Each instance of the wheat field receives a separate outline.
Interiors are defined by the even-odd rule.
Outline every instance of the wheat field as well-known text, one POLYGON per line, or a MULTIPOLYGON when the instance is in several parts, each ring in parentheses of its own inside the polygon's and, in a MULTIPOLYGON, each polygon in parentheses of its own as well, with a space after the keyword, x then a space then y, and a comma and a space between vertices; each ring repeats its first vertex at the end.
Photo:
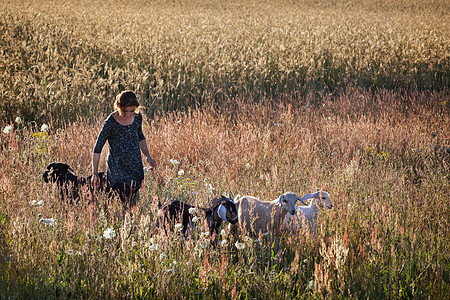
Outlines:
MULTIPOLYGON (((450 125, 449 103, 450 7, 448 1, 303 0, 245 1, 192 0, 182 1, 58 1, 54 0, 18 1, 3 0, 0 4, 0 262, 0 298, 166 298, 263 299, 420 298, 443 299, 450 293, 449 215, 450 125), (145 135, 158 167, 146 174, 138 205, 124 214, 117 199, 107 200, 105 195, 84 193, 79 204, 63 202, 55 186, 42 182, 43 169, 54 160, 68 163, 79 176, 91 174, 91 152, 105 116, 112 111, 113 98, 123 89, 135 89, 143 105, 145 135), (188 240, 176 233, 166 236, 156 234, 154 223, 158 200, 179 199, 205 208, 219 194, 252 195, 269 201, 288 190, 302 195, 319 189, 329 192, 334 205, 331 211, 320 210, 318 233, 313 237, 306 231, 281 235, 281 250, 275 254, 266 236, 228 235, 224 226, 217 246, 211 245, 200 224, 188 240)), ((100 166, 105 169, 105 149, 100 166)))
POLYGON ((37 1, 33 3, 3 0, 1 5, 2 61, 1 85, 2 91, 1 118, 9 120, 16 111, 29 120, 54 122, 58 126, 68 120, 75 121, 78 116, 95 116, 110 110, 110 100, 124 87, 137 91, 150 111, 166 111, 188 107, 198 107, 205 103, 221 103, 236 97, 243 97, 259 102, 284 96, 297 98, 308 93, 330 93, 355 87, 396 90, 448 90, 450 76, 449 5, 447 1, 333 1, 257 1, 134 1, 126 5, 121 1, 104 1, 94 4, 89 1, 37 1))

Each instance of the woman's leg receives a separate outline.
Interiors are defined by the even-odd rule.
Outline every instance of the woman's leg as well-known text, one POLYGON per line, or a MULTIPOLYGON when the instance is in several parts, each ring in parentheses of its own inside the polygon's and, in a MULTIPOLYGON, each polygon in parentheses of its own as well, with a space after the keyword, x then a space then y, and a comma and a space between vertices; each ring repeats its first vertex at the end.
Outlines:
POLYGON ((130 208, 136 205, 136 204, 139 199, 139 189, 136 188, 124 183, 116 183, 113 188, 114 191, 118 194, 121 201, 123 205, 130 208))
POLYGON ((139 189, 134 188, 124 183, 116 183, 113 188, 114 192, 118 194, 120 199, 122 203, 122 215, 121 217, 123 222, 123 226, 121 229, 121 234, 125 237, 129 237, 132 233, 135 228, 133 224, 134 224, 134 219, 132 209, 136 204, 139 197, 139 189))

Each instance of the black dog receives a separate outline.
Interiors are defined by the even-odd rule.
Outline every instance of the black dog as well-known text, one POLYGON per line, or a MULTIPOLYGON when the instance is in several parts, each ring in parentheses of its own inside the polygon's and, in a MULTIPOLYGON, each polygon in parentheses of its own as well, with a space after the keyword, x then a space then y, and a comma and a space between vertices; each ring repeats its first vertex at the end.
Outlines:
MULTIPOLYGON (((167 225, 169 230, 173 231, 175 223, 181 222, 183 226, 182 232, 185 236, 188 229, 192 228, 195 226, 192 221, 193 215, 189 213, 189 209, 194 207, 178 200, 173 200, 163 205, 158 202, 158 214, 156 224, 156 226, 165 229, 167 225)), ((219 229, 223 222, 223 221, 227 221, 232 224, 234 224, 238 221, 236 205, 230 195, 229 197, 223 196, 212 200, 212 205, 208 208, 199 208, 199 210, 203 212, 209 229, 210 236, 216 233, 216 238, 219 233, 219 229)))
MULTIPOLYGON (((44 182, 56 183, 58 188, 60 191, 62 199, 67 198, 72 201, 73 200, 79 201, 79 191, 82 186, 88 186, 92 192, 91 181, 93 175, 85 177, 76 176, 73 172, 73 169, 68 165, 64 163, 53 162, 47 166, 47 170, 43 174, 43 178, 44 182)), ((107 184, 106 176, 104 172, 99 172, 100 184, 100 190, 106 191, 110 190, 107 184)))

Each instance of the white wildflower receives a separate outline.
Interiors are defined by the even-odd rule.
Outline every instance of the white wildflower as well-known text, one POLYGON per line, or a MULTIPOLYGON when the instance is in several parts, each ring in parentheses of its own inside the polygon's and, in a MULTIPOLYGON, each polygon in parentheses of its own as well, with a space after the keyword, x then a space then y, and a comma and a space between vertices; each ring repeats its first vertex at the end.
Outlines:
POLYGON ((31 205, 35 207, 42 206, 43 204, 43 200, 38 201, 34 200, 31 202, 31 205))
POLYGON ((247 170, 248 169, 251 167, 250 163, 247 163, 246 166, 247 170))
POLYGON ((67 254, 70 255, 74 255, 74 251, 72 250, 67 250, 67 254))
POLYGON ((153 244, 149 246, 150 251, 151 250, 154 251, 159 249, 159 245, 157 244, 153 244))
POLYGON ((198 223, 199 217, 195 216, 192 220, 192 222, 196 223, 197 221, 198 223))
POLYGON ((224 236, 228 234, 226 232, 225 229, 222 229, 220 233, 220 235, 224 236))
POLYGON ((188 209, 189 213, 190 214, 194 214, 196 210, 196 208, 194 207, 192 207, 188 209))
POLYGON ((182 169, 178 171, 178 176, 183 176, 185 173, 183 169, 182 169))
POLYGON ((201 235, 202 238, 207 237, 209 236, 209 232, 202 232, 201 235))
POLYGON ((20 117, 16 117, 15 120, 16 123, 21 123, 22 121, 20 117))
POLYGON ((38 221, 41 223, 45 223, 43 224, 54 226, 56 223, 54 219, 52 218, 42 218, 38 221))
POLYGON ((108 228, 104 231, 103 236, 103 237, 107 239, 111 239, 115 237, 116 235, 116 234, 113 228, 108 228))
POLYGON ((8 125, 4 128, 3 133, 6 133, 7 134, 11 132, 13 128, 12 125, 8 125))
POLYGON ((41 132, 45 132, 48 131, 49 127, 47 124, 43 124, 41 127, 41 132))
POLYGON ((220 242, 221 246, 226 246, 228 243, 229 242, 225 239, 224 239, 220 242))
POLYGON ((166 254, 165 253, 161 253, 159 258, 161 259, 159 260, 164 260, 166 258, 166 254))
POLYGON ((174 159, 170 159, 170 162, 175 165, 179 165, 181 163, 179 161, 174 159))
POLYGON ((208 183, 207 182, 206 186, 209 190, 211 192, 215 192, 216 189, 210 184, 208 183))
POLYGON ((176 231, 181 231, 183 229, 183 225, 180 223, 176 223, 178 224, 174 224, 176 225, 174 226, 176 231))
POLYGON ((312 281, 309 281, 307 285, 306 290, 310 290, 314 291, 315 289, 315 284, 314 280, 310 280, 312 281))
POLYGON ((235 245, 235 247, 239 250, 241 250, 245 248, 245 244, 243 243, 236 242, 235 245))
POLYGON ((207 248, 209 244, 209 240, 205 240, 201 243, 200 247, 201 245, 201 248, 205 249, 206 248, 207 248))
POLYGON ((154 244, 155 241, 154 238, 149 238, 149 242, 152 244, 154 244))
POLYGON ((143 171, 145 175, 148 171, 148 168, 146 167, 145 168, 144 166, 143 171))

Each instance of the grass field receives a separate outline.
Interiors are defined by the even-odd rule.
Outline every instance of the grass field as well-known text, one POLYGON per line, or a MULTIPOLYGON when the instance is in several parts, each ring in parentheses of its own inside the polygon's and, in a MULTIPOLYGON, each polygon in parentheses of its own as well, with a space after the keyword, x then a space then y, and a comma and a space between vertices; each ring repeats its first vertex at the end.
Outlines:
POLYGON ((449 5, 448 1, 279 1, 138 1, 103 1, 93 5, 90 1, 3 1, 0 7, 0 298, 277 298, 444 298, 450 293, 449 214, 450 125, 449 102, 450 55, 449 5), (165 238, 153 232, 157 200, 178 199, 205 207, 213 197, 229 192, 272 200, 287 190, 301 195, 321 189, 330 193, 335 208, 320 212, 318 234, 314 238, 306 232, 281 237, 282 250, 274 254, 266 237, 220 235, 221 246, 211 247, 200 225, 192 239, 182 239, 178 233, 165 238), (61 202, 56 188, 41 181, 43 170, 52 161, 68 162, 79 175, 89 175, 92 149, 105 116, 112 110, 113 97, 124 88, 136 90, 144 107, 144 133, 158 168, 147 173, 139 205, 123 216, 120 204, 100 194, 92 205, 86 193, 78 206, 61 202))

